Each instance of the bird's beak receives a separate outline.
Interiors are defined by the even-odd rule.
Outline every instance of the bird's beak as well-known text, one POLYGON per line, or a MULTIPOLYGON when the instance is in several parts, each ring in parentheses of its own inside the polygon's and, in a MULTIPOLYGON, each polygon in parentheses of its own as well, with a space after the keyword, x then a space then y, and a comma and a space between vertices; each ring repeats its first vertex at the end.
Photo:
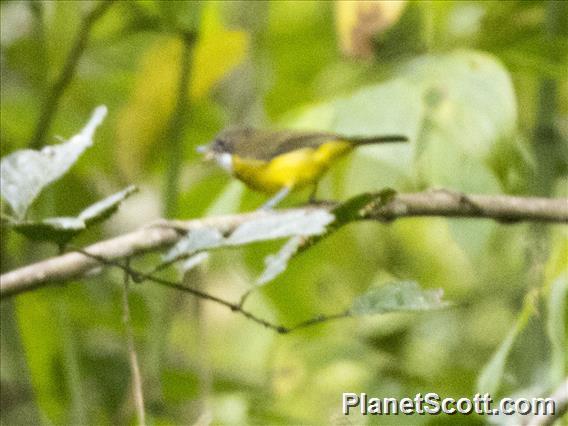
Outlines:
POLYGON ((199 153, 204 155, 204 160, 209 161, 214 159, 214 154, 212 150, 211 149, 210 150, 211 146, 210 144, 206 145, 201 145, 196 147, 196 151, 199 153))

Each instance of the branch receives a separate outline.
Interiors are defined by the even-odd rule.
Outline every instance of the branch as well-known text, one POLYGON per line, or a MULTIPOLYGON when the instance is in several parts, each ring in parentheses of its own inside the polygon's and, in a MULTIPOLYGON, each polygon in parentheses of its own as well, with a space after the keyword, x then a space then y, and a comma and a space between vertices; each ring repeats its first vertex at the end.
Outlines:
MULTIPOLYGON (((190 287, 180 282, 172 281, 147 273, 133 269, 128 263, 125 266, 117 261, 110 261, 81 249, 76 249, 77 252, 102 264, 111 267, 116 267, 124 271, 125 275, 131 278, 134 282, 139 283, 147 281, 185 293, 189 294, 200 299, 210 301, 226 307, 252 321, 282 334, 291 332, 297 327, 289 328, 280 325, 274 324, 257 316, 251 312, 244 309, 241 304, 237 304, 205 292, 196 288, 190 287)), ((324 322, 326 317, 320 316, 318 319, 309 321, 315 324, 324 322)), ((308 322, 298 324, 298 328, 308 327, 308 322)))
POLYGON ((34 149, 38 149, 42 147, 52 121, 55 114, 58 108, 59 102, 65 90, 73 78, 80 58, 86 47, 91 30, 96 21, 104 15, 114 0, 101 0, 83 19, 79 26, 80 29, 63 67, 54 84, 50 88, 42 107, 39 120, 30 143, 30 148, 34 149))
POLYGON ((483 218, 492 219, 506 223, 512 223, 521 221, 557 223, 568 223, 568 198, 559 198, 555 199, 535 197, 521 197, 501 195, 497 196, 481 195, 469 195, 443 190, 437 190, 428 192, 409 194, 399 194, 388 204, 370 212, 364 219, 387 220, 392 220, 403 217, 420 216, 434 216, 464 218, 483 218))
MULTIPOLYGON (((288 327, 270 322, 243 308, 242 303, 234 303, 193 287, 188 286, 182 282, 178 282, 165 279, 152 274, 133 269, 127 260, 125 265, 116 261, 109 261, 94 255, 84 250, 78 249, 76 251, 107 266, 120 268, 124 273, 125 279, 125 283, 129 282, 129 278, 138 283, 145 281, 149 281, 156 284, 189 294, 199 299, 216 303, 225 307, 243 316, 249 320, 281 334, 286 334, 301 329, 327 322, 351 316, 350 310, 339 313, 330 315, 319 315, 315 317, 299 323, 292 327, 288 327)), ((128 303, 125 299, 124 303, 128 303)))
MULTIPOLYGON (((421 216, 436 217, 477 218, 488 218, 507 223, 522 221, 557 223, 564 224, 568 223, 568 199, 554 199, 502 196, 468 195, 454 193, 446 191, 434 191, 429 192, 394 195, 392 199, 384 204, 380 202, 380 193, 376 197, 369 195, 370 199, 358 209, 357 214, 347 221, 365 220, 390 221, 400 218, 421 216)), ((260 210, 250 213, 220 216, 186 221, 165 221, 144 227, 127 234, 96 243, 83 249, 93 255, 109 261, 114 261, 135 256, 154 251, 158 251, 174 244, 189 231, 204 228, 215 228, 225 235, 230 233, 243 223, 255 221, 262 217, 281 214, 291 210, 273 211, 260 210)), ((93 273, 96 268, 101 266, 99 260, 77 252, 71 252, 11 271, 0 276, 0 297, 10 297, 52 283, 63 283, 93 273)), ((294 210, 320 209, 332 210, 337 204, 331 204, 324 206, 308 206, 294 210)), ((351 202, 349 199, 343 206, 351 202)))

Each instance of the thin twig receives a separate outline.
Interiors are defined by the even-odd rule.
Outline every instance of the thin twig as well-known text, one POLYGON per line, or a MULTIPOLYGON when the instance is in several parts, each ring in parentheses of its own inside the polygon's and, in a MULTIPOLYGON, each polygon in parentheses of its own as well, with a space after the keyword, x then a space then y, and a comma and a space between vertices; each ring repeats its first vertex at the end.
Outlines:
POLYGON ((193 296, 219 304, 239 313, 252 321, 281 333, 288 332, 287 328, 277 325, 258 317, 252 313, 240 308, 238 304, 230 302, 205 292, 185 285, 179 282, 169 280, 134 269, 128 265, 124 265, 114 261, 92 254, 85 250, 77 248, 75 251, 90 258, 94 259, 104 265, 116 267, 122 270, 132 278, 135 282, 140 283, 144 281, 149 281, 159 285, 193 295, 193 296))
POLYGON ((242 308, 244 305, 246 301, 253 292, 256 289, 254 288, 250 288, 242 294, 239 300, 238 306, 242 308))
POLYGON ((136 414, 139 425, 144 426, 145 424, 145 415, 143 391, 142 381, 135 344, 134 339, 134 335, 131 320, 128 296, 129 294, 129 289, 130 273, 128 272, 129 266, 129 260, 127 259, 125 264, 124 275, 123 302, 123 322, 125 330, 131 375, 132 390, 134 399, 134 403, 136 410, 136 414))
MULTIPOLYGON (((192 327, 195 333, 195 349, 196 361, 195 368, 198 379, 198 386, 199 390, 196 410, 200 416, 211 412, 210 401, 210 397, 212 393, 213 380, 213 376, 210 365, 210 358, 207 326, 204 311, 204 306, 205 302, 199 297, 194 297, 192 305, 189 314, 191 318, 192 327)), ((195 288, 202 288, 203 285, 202 272, 200 268, 186 269, 183 275, 183 284, 186 286, 191 286, 195 288)))
POLYGON ((34 70, 37 74, 36 80, 39 82, 39 87, 42 92, 46 89, 48 82, 47 73, 45 72, 48 62, 47 58, 46 39, 46 30, 44 22, 45 14, 45 6, 42 2, 36 1, 26 3, 33 17, 33 26, 32 35, 35 46, 34 60, 35 64, 34 70))
MULTIPOLYGON (((397 194, 386 204, 370 202, 350 221, 369 220, 388 222, 399 218, 420 216, 427 217, 483 218, 493 219, 503 223, 515 223, 521 221, 564 224, 568 223, 568 199, 564 198, 553 199, 530 197, 492 196, 455 194, 446 191, 437 191, 409 194, 397 194)), ((332 212, 334 205, 327 205, 323 207, 309 206, 290 210, 264 211, 212 217, 186 221, 164 221, 143 227, 130 233, 97 243, 84 249, 90 253, 108 260, 118 260, 164 249, 176 243, 189 232, 197 229, 210 228, 216 229, 224 235, 233 231, 244 223, 253 222, 264 217, 288 214, 292 211, 305 212, 321 209, 332 212)), ((10 297, 52 283, 61 283, 82 277, 100 267, 100 263, 77 252, 72 252, 14 270, 0 276, 0 297, 10 297)))
POLYGON ((291 330, 281 325, 274 324, 264 319, 257 316, 251 312, 240 308, 238 304, 224 300, 218 297, 190 287, 187 287, 179 283, 152 276, 148 276, 144 274, 140 274, 140 277, 160 285, 181 291, 206 300, 211 301, 224 306, 242 315, 248 319, 275 331, 279 333, 287 333, 291 330))
POLYGON ((243 309, 240 303, 234 303, 220 298, 198 289, 184 285, 183 283, 169 280, 134 269, 128 264, 125 265, 115 261, 110 261, 100 257, 79 248, 74 250, 105 265, 119 268, 127 275, 137 283, 148 281, 166 287, 187 293, 200 299, 205 300, 219 304, 228 308, 232 311, 241 315, 250 320, 267 328, 282 334, 286 334, 304 328, 316 325, 333 320, 343 318, 350 316, 349 312, 345 311, 341 313, 329 315, 319 315, 311 319, 302 322, 292 327, 288 327, 270 322, 247 310, 243 309))
POLYGON ((319 315, 311 319, 302 322, 297 324, 293 327, 287 330, 290 332, 309 327, 334 320, 346 318, 352 316, 349 310, 340 313, 329 315, 319 315))
MULTIPOLYGON (((553 78, 547 75, 541 75, 538 81, 538 91, 535 122, 532 142, 536 163, 536 174, 533 180, 533 192, 539 195, 548 196, 552 193, 555 180, 561 175, 566 159, 566 144, 557 125, 557 118, 560 114, 559 105, 562 84, 559 78, 553 78)), ((563 2, 550 1, 545 3, 545 12, 542 36, 546 43, 551 45, 564 34, 565 17, 568 12, 568 6, 563 2)))
POLYGON ((73 78, 80 58, 85 50, 90 34, 92 28, 96 21, 104 15, 114 0, 103 0, 87 14, 83 18, 79 26, 79 31, 76 37, 73 45, 67 57, 64 65, 54 84, 50 88, 42 107, 39 119, 30 143, 30 148, 35 149, 41 148, 44 144, 45 138, 49 130, 52 121, 58 108, 61 97, 73 78))

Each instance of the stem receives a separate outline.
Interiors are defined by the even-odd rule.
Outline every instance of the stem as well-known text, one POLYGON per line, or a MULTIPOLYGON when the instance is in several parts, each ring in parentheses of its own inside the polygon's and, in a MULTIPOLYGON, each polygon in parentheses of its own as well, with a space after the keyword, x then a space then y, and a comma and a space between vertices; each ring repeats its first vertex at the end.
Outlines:
MULTIPOLYGON (((198 302, 203 300, 213 302, 226 307, 235 312, 256 323, 281 334, 286 334, 301 329, 350 316, 350 311, 345 311, 330 315, 319 315, 315 317, 299 323, 292 327, 286 327, 266 320, 249 311, 244 309, 240 303, 234 303, 208 293, 194 287, 186 286, 187 276, 185 276, 182 282, 171 281, 157 276, 133 269, 128 264, 124 265, 118 262, 110 261, 80 249, 77 249, 79 253, 92 258, 104 265, 119 268, 124 271, 125 275, 130 277, 139 283, 143 281, 147 281, 182 292, 190 294, 198 299, 198 302)), ((210 376, 203 377, 202 375, 201 379, 205 378, 210 381, 210 376)), ((210 382, 206 385, 210 387, 210 382)))
MULTIPOLYGON (((539 86, 537 117, 534 134, 534 149, 537 162, 535 185, 535 194, 546 196, 552 194, 554 182, 558 173, 558 165, 562 157, 561 153, 562 149, 560 139, 555 124, 555 120, 557 113, 558 83, 555 79, 548 77, 540 77, 539 86)), ((554 45, 555 40, 560 36, 562 15, 568 11, 564 2, 548 1, 545 5, 546 19, 545 23, 544 34, 549 44, 554 45)))
POLYGON ((37 74, 35 75, 40 93, 45 93, 48 84, 47 79, 47 75, 46 71, 48 62, 45 46, 46 45, 45 36, 46 32, 44 22, 44 4, 39 1, 33 1, 28 3, 28 6, 34 20, 33 34, 33 38, 35 46, 35 61, 37 74))
POLYGON ((164 197, 164 213, 166 217, 175 217, 178 211, 179 185, 179 178, 184 158, 184 147, 182 139, 184 129, 188 110, 188 87, 190 79, 191 59, 195 37, 193 33, 183 33, 182 36, 183 45, 176 103, 166 135, 167 151, 167 166, 164 197))
MULTIPOLYGON (((208 350, 209 346, 207 328, 204 313, 204 304, 202 298, 195 297, 192 309, 192 320, 196 335, 196 367, 199 384, 198 406, 199 408, 198 417, 210 414, 210 408, 208 402, 212 390, 213 380, 211 369, 209 365, 211 359, 208 350)), ((199 268, 195 268, 185 272, 183 278, 183 284, 188 287, 193 283, 193 288, 201 289, 203 282, 199 268)))
MULTIPOLYGON (((123 299, 123 321, 126 338, 132 382, 131 383, 138 424, 142 426, 145 425, 145 417, 144 402, 142 382, 136 349, 135 346, 132 326, 128 299, 130 275, 125 268, 124 276, 123 299)), ((129 262, 127 259, 126 263, 126 267, 129 268, 129 262)))
POLYGON ((85 49, 93 26, 104 14, 108 9, 114 0, 103 0, 83 18, 77 35, 74 43, 67 57, 64 65, 59 75, 50 89, 46 97, 41 110, 39 119, 30 143, 30 148, 35 149, 41 148, 44 144, 45 139, 58 108, 60 100, 63 94, 75 75, 76 70, 79 60, 85 49))

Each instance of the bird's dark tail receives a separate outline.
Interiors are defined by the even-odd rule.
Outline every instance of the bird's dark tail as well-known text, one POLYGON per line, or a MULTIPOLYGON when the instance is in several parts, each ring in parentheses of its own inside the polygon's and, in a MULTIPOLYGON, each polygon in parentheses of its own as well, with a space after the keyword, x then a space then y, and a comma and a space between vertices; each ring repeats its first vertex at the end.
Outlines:
POLYGON ((383 143, 405 142, 409 141, 407 137, 402 135, 388 135, 384 136, 359 137, 351 138, 347 139, 356 145, 376 144, 383 143))

